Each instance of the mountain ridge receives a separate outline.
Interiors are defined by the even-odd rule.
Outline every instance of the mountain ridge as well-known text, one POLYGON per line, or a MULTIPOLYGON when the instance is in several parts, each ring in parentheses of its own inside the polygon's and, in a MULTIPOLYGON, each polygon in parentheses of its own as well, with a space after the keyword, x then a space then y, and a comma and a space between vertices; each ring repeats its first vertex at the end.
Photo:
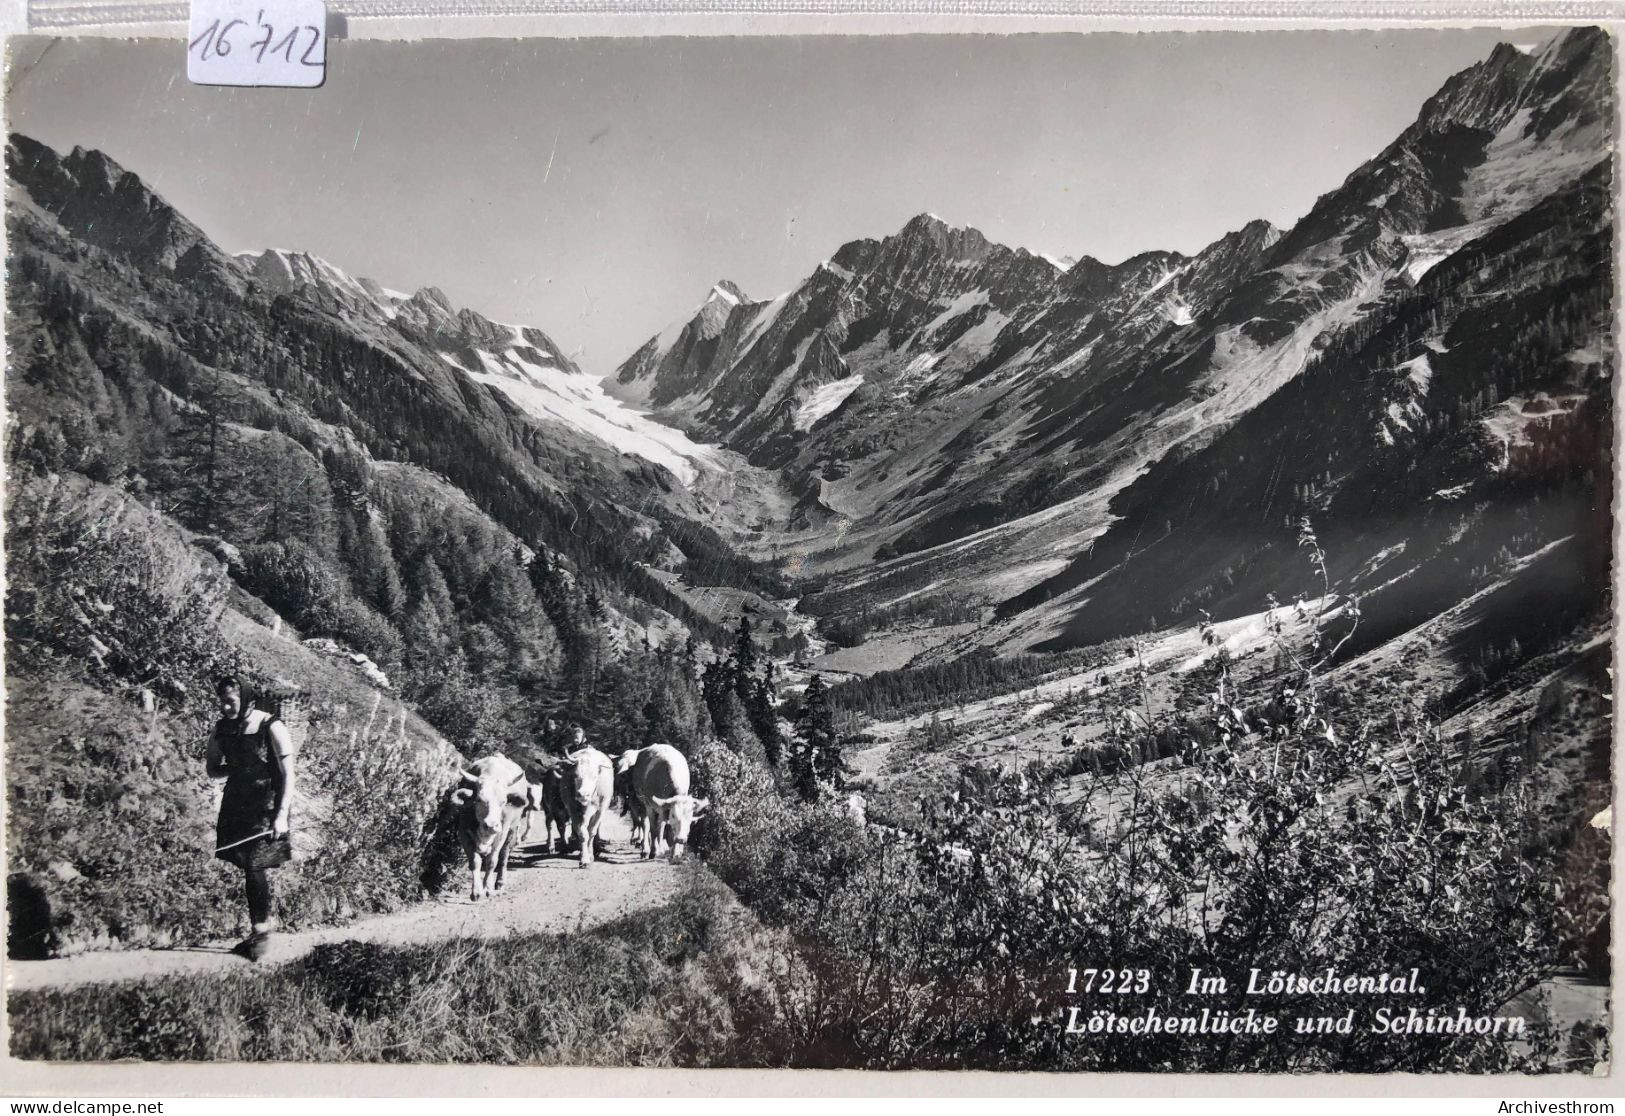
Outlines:
MULTIPOLYGON (((1148 250, 1113 266, 1084 255, 1065 270, 922 213, 889 237, 849 241, 781 299, 733 310, 728 343, 708 346, 648 342, 617 372, 621 390, 641 389, 660 417, 786 473, 803 496, 787 538, 817 555, 831 603, 847 593, 878 605, 930 585, 957 585, 988 603, 1015 602, 1055 573, 1059 554, 1083 552, 1114 523, 1113 500, 1159 462, 1199 454, 1385 308, 1427 288, 1430 271, 1565 190, 1608 156, 1613 105, 1608 37, 1594 28, 1557 34, 1531 54, 1506 46, 1444 82, 1397 137, 1284 229, 1259 219, 1223 235, 1194 255, 1148 250)), ((1425 360, 1410 351, 1409 393, 1421 397, 1425 360)), ((1025 645, 1006 628, 1000 646, 1025 645)), ((1399 413, 1426 403, 1400 398, 1399 413)))

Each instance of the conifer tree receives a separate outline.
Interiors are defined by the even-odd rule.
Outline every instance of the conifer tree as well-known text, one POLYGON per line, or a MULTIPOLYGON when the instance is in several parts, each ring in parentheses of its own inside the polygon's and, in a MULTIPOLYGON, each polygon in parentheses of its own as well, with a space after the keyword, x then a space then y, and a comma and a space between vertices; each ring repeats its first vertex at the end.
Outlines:
POLYGON ((736 633, 731 665, 735 691, 741 701, 749 701, 758 657, 749 618, 741 616, 736 633))
POLYGON ((199 382, 191 398, 192 408, 184 414, 180 425, 179 442, 182 470, 180 481, 183 487, 176 511, 197 530, 222 532, 231 489, 237 480, 235 432, 230 424, 230 398, 218 377, 210 377, 199 382))
POLYGON ((793 785, 804 800, 815 801, 822 787, 841 789, 844 766, 826 686, 820 675, 814 674, 806 689, 791 761, 791 777, 793 785))
POLYGON ((769 668, 764 676, 755 680, 746 704, 746 712, 762 744, 765 757, 770 766, 776 767, 781 759, 783 748, 775 702, 775 692, 772 680, 772 670, 769 662, 769 668))

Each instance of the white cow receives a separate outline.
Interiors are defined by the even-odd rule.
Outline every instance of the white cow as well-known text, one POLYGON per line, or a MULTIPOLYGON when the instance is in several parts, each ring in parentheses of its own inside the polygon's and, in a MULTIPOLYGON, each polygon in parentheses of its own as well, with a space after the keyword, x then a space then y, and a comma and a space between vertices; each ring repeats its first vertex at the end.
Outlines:
POLYGON ((482 758, 460 773, 460 785, 452 794, 451 801, 458 809, 457 829, 459 840, 468 861, 471 880, 470 900, 477 901, 484 895, 503 890, 510 850, 518 835, 518 824, 528 800, 528 788, 523 769, 502 755, 490 755, 482 758))
POLYGON ((601 824, 609 809, 613 795, 614 767, 608 756, 594 748, 587 746, 566 755, 566 765, 562 770, 570 814, 580 845, 580 867, 586 868, 593 862, 596 842, 601 824))
POLYGON ((667 840, 673 861, 683 856, 692 823, 700 817, 709 804, 708 799, 691 797, 689 767, 682 753, 670 745, 658 744, 624 753, 617 762, 617 771, 631 771, 634 792, 644 804, 646 815, 646 858, 652 859, 658 855, 661 841, 667 840))

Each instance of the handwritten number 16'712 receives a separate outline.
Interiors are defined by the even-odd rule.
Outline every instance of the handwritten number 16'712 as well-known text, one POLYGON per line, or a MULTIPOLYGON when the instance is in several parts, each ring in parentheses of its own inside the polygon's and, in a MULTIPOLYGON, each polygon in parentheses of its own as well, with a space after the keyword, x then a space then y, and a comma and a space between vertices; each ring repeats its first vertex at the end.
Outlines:
MULTIPOLYGON (((310 32, 310 40, 299 60, 299 64, 321 68, 325 62, 320 59, 312 60, 311 56, 320 42, 320 30, 313 26, 298 26, 288 31, 272 45, 275 32, 272 26, 264 22, 262 9, 257 15, 256 24, 263 29, 263 36, 250 44, 249 49, 258 51, 255 58, 256 64, 261 63, 268 52, 282 52, 286 62, 292 65, 294 51, 302 31, 310 32)), ((230 55, 233 48, 227 37, 238 27, 247 26, 246 21, 239 19, 230 20, 222 27, 220 19, 216 19, 195 39, 189 44, 189 50, 198 52, 199 61, 207 61, 211 56, 226 57, 230 55)))

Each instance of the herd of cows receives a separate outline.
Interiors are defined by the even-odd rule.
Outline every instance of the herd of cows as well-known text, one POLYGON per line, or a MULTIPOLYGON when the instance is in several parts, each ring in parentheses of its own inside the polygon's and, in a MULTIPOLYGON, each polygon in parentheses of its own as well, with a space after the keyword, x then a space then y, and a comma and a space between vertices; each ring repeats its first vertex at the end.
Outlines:
POLYGON ((615 760, 590 745, 541 761, 541 781, 531 782, 519 764, 497 753, 482 758, 460 773, 459 785, 450 798, 457 813, 457 834, 469 865, 472 901, 504 889, 508 858, 523 825, 527 834, 537 814, 543 818, 546 841, 562 853, 570 840, 578 844, 581 869, 593 864, 600 826, 618 795, 632 821, 633 838, 648 859, 656 858, 664 841, 674 861, 683 855, 691 826, 709 805, 706 799, 691 796, 689 767, 682 753, 670 745, 658 744, 625 752, 615 760))

